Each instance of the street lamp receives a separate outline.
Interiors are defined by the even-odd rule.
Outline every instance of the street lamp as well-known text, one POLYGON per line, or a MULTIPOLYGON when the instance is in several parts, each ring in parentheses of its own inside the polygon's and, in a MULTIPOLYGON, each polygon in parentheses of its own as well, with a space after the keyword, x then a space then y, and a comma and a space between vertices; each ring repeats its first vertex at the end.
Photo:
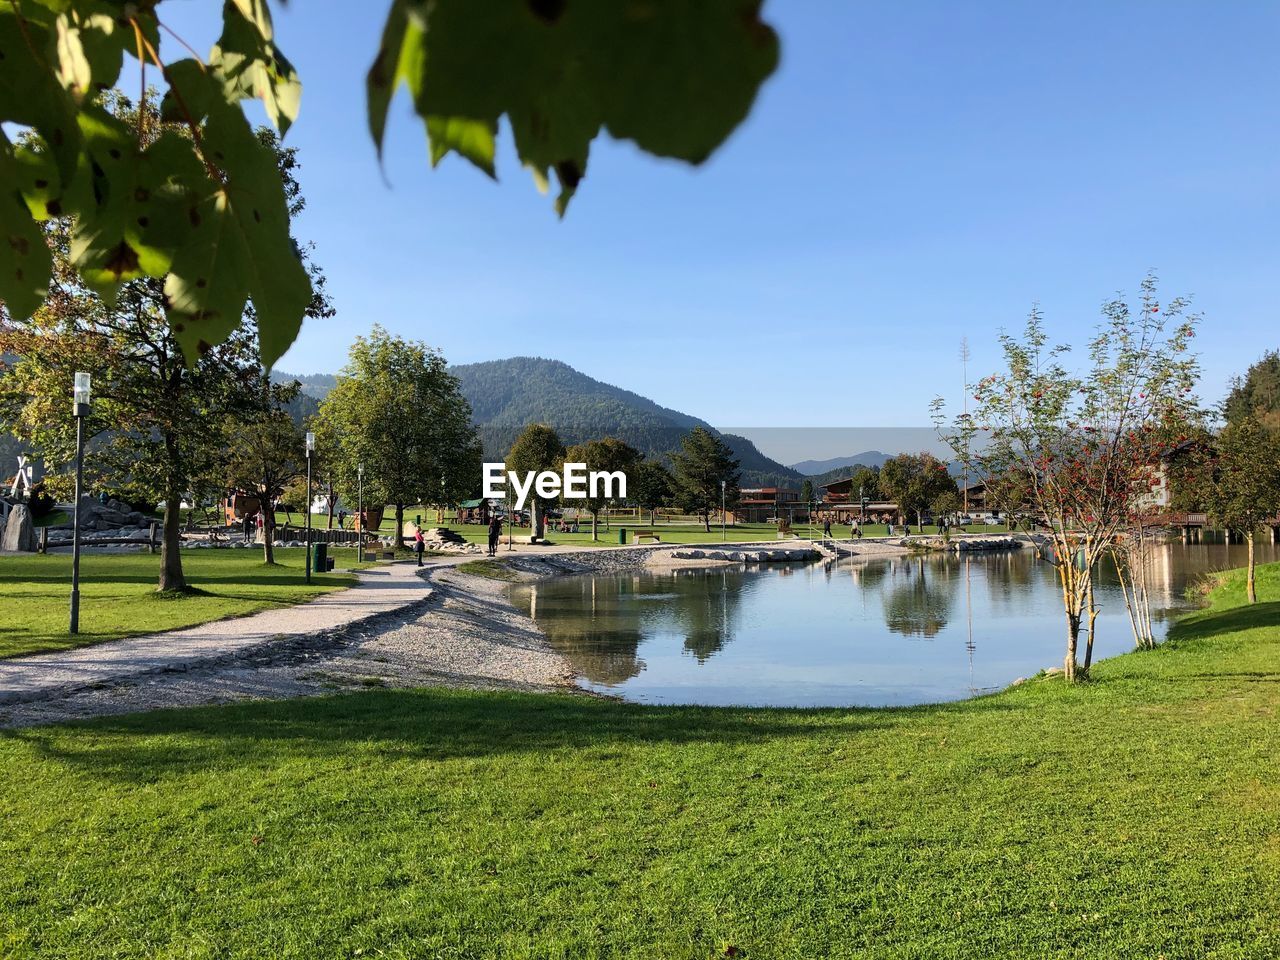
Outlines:
POLYGON ((720 482, 721 490, 722 509, 721 513, 722 525, 722 543, 726 538, 726 532, 725 528, 726 520, 726 481, 722 479, 720 482))
POLYGON ((357 467, 358 483, 358 500, 357 521, 358 533, 357 542, 358 560, 363 561, 363 541, 365 534, 365 522, 363 512, 363 479, 364 467, 363 463, 359 463, 357 467))
POLYGON ((311 583, 312 575, 311 520, 312 460, 315 447, 315 433, 307 432, 305 436, 305 442, 307 466, 305 502, 305 512, 306 528, 305 547, 306 551, 305 562, 305 578, 307 583, 311 583))
POLYGON ((91 378, 89 373, 77 371, 74 375, 73 398, 73 415, 76 420, 76 461, 74 486, 72 580, 69 633, 78 634, 79 608, 80 523, 79 518, 82 491, 82 476, 84 441, 84 422, 89 413, 91 393, 91 378))

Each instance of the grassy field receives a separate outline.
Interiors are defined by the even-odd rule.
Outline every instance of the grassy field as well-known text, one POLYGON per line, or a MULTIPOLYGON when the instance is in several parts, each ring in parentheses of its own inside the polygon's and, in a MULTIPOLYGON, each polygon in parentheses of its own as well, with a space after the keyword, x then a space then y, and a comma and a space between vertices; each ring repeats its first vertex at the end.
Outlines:
MULTIPOLYGON (((304 581, 304 550, 276 549, 277 567, 264 566, 260 549, 184 551, 183 564, 189 582, 201 592, 183 597, 156 596, 155 589, 160 559, 158 555, 84 553, 81 563, 81 599, 80 634, 68 634, 71 557, 69 550, 43 555, 6 555, 0 558, 0 657, 73 647, 131 635, 154 632, 301 602, 354 583, 352 577, 339 573, 316 575, 311 586, 304 581)), ((354 551, 334 553, 336 566, 353 566, 354 551)))
POLYGON ((1280 573, 1274 566, 1261 574, 1262 604, 1244 608, 1238 572, 1158 650, 1102 662, 1093 682, 1073 689, 1045 678, 969 703, 909 709, 809 711, 646 707, 580 697, 381 690, 323 699, 169 712, 0 734, 0 955, 7 957, 378 958, 467 957, 840 958, 1271 958, 1280 950, 1280 573))

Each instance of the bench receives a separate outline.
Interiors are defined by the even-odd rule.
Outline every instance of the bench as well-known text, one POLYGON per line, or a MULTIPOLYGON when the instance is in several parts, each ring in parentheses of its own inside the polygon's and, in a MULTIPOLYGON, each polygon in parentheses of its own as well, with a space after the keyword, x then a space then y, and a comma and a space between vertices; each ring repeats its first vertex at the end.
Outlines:
POLYGON ((655 542, 661 542, 659 534, 653 530, 635 530, 631 532, 634 542, 638 542, 642 539, 649 539, 655 542))

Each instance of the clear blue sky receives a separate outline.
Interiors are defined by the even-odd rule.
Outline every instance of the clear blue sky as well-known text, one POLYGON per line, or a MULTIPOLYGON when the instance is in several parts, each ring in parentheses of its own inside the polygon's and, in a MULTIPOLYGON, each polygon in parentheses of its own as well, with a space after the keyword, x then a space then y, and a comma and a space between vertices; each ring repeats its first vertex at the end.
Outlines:
MULTIPOLYGON (((782 35, 782 62, 744 127, 700 170, 651 159, 625 144, 597 141, 585 182, 562 223, 517 164, 504 130, 497 185, 454 157, 430 172, 422 129, 403 94, 393 110, 383 182, 365 126, 362 79, 376 47, 386 0, 368 0, 368 18, 333 0, 296 0, 277 12, 278 38, 305 81, 301 117, 287 139, 300 149, 308 208, 297 232, 315 243, 339 313, 334 320, 309 325, 280 367, 295 372, 336 372, 351 338, 376 323, 439 347, 456 363, 525 354, 549 356, 722 426, 894 426, 926 423, 928 400, 942 389, 959 398, 958 341, 968 335, 978 375, 994 367, 996 332, 1018 324, 1038 299, 1057 335, 1082 344, 1096 322, 1098 304, 1117 289, 1134 290, 1148 267, 1161 275, 1164 295, 1190 294, 1206 316, 1202 339, 1205 397, 1218 400, 1228 379, 1280 341, 1280 3, 1163 2, 1046 4, 1024 2, 765 2, 764 15, 782 35)), ((201 51, 213 41, 218 5, 204 0, 170 0, 160 10, 201 51)))

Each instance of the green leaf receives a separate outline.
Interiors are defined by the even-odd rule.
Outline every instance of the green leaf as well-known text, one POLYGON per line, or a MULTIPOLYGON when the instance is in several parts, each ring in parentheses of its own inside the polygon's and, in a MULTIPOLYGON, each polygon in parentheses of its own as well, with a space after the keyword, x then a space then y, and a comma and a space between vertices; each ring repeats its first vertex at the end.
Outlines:
POLYGON ((290 236, 288 209, 274 153, 255 136, 241 110, 213 98, 201 134, 206 156, 226 177, 195 209, 196 232, 174 257, 165 286, 171 322, 188 357, 194 359, 210 345, 220 342, 241 321, 246 295, 252 297, 258 321, 263 363, 270 367, 294 340, 312 296, 311 283, 290 236))
POLYGON ((227 96, 233 101, 248 97, 261 99, 273 123, 283 135, 297 117, 302 89, 296 70, 274 44, 270 15, 264 0, 227 0, 223 10, 224 29, 218 44, 210 54, 210 65, 222 78, 227 96))
POLYGON ((16 187, 21 178, 8 138, 0 129, 0 297, 12 316, 24 319, 34 313, 45 300, 51 272, 51 257, 40 227, 33 219, 26 203, 16 187))
POLYGON ((410 87, 417 111, 427 124, 433 162, 454 149, 491 173, 485 161, 493 155, 484 134, 496 130, 501 115, 509 116, 521 162, 541 181, 554 169, 562 187, 556 208, 562 213, 585 173, 590 143, 602 128, 654 154, 701 164, 746 117, 761 84, 777 66, 777 35, 758 18, 758 0, 660 0, 571 3, 566 0, 430 0, 398 0, 393 4, 367 85, 370 130, 380 151, 390 99, 401 81, 410 87))
POLYGON ((70 181, 77 167, 81 144, 80 132, 76 122, 76 108, 71 96, 60 84, 54 72, 55 50, 49 29, 31 19, 17 17, 6 4, 0 8, 0 89, 0 120, 35 128, 51 148, 63 180, 70 181))
POLYGON ((81 112, 80 119, 90 163, 86 177, 92 185, 93 202, 82 206, 73 229, 70 254, 84 282, 104 297, 113 298, 120 283, 142 276, 163 276, 169 269, 175 253, 190 232, 189 213, 192 204, 209 193, 212 185, 189 140, 172 131, 166 132, 144 151, 140 150, 134 131, 119 119, 97 108, 81 112))
MULTIPOLYGON (((382 153, 386 122, 390 103, 399 85, 403 82, 418 83, 424 71, 424 65, 419 62, 424 55, 424 42, 420 20, 411 12, 408 0, 393 0, 384 29, 379 51, 366 77, 367 114, 371 134, 380 158, 382 153)), ((412 90, 416 99, 418 89, 415 85, 412 90)))
POLYGON ((497 127, 495 122, 430 116, 426 120, 432 166, 437 165, 443 157, 452 151, 467 159, 491 177, 495 176, 494 156, 497 127))

